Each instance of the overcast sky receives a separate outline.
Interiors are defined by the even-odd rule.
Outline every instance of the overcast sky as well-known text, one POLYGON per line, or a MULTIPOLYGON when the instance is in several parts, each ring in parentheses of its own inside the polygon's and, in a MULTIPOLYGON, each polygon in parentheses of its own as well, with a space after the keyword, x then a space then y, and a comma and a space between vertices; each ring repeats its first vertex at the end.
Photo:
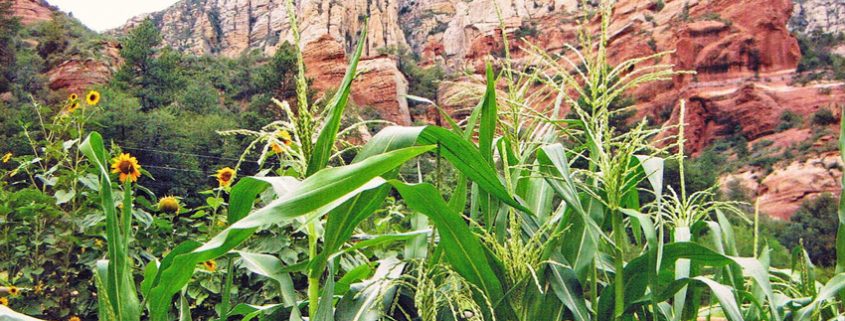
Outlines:
POLYGON ((178 0, 48 0, 49 3, 59 7, 62 11, 70 13, 90 28, 97 31, 103 31, 123 25, 129 19, 140 14, 158 11, 168 7, 178 0))

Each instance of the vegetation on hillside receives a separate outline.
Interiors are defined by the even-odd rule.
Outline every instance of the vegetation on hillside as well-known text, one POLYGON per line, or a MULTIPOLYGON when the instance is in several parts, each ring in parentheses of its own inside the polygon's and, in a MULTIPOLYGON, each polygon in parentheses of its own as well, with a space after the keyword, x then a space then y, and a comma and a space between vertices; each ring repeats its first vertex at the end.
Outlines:
MULTIPOLYGON (((686 154, 684 123, 653 127, 646 119, 628 121, 625 93, 643 83, 668 80, 681 73, 669 65, 640 66, 668 52, 610 65, 607 50, 611 5, 601 2, 601 30, 595 36, 583 29, 570 55, 551 56, 533 47, 526 52, 538 65, 523 69, 504 59, 501 66, 487 65, 484 94, 465 121, 442 114, 446 126, 386 127, 359 147, 343 137, 367 124, 346 118, 351 85, 365 43, 360 39, 345 76, 333 94, 317 101, 307 89, 295 15, 290 15, 295 45, 281 48, 271 60, 249 53, 236 59, 188 57, 160 45, 160 36, 148 21, 127 36, 121 54, 127 63, 110 84, 60 97, 23 100, 10 100, 1 107, 14 111, 19 130, 7 132, 13 143, 0 160, 0 319, 31 320, 19 313, 50 319, 123 321, 208 320, 520 320, 690 320, 724 318, 731 320, 836 320, 845 312, 840 294, 845 288, 845 218, 819 215, 845 209, 827 195, 805 206, 785 232, 789 253, 767 234, 779 228, 749 212, 741 190, 721 198, 714 187, 717 169, 725 160, 712 151, 691 162, 686 154), (819 233, 839 238, 808 241, 795 226, 822 226, 819 233), (814 264, 835 266, 833 273, 818 274, 814 264), (678 132, 655 145, 659 132, 678 132), (577 72, 546 73, 575 68, 577 72)), ((435 81, 418 79, 420 92, 435 81)), ((687 107, 680 102, 681 120, 687 107)))

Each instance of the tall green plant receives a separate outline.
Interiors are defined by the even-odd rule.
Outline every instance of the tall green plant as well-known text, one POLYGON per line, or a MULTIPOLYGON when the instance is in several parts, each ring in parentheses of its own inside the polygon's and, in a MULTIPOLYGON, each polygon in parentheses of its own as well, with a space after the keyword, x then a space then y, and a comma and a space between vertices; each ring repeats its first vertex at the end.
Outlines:
POLYGON ((108 260, 98 261, 95 273, 98 288, 101 294, 99 299, 100 307, 100 320, 107 320, 125 321, 140 320, 142 309, 137 295, 133 273, 133 265, 130 260, 129 245, 132 239, 132 231, 133 183, 131 179, 126 179, 122 185, 123 192, 122 205, 119 212, 112 191, 112 184, 109 171, 109 155, 104 146, 102 138, 98 133, 94 132, 80 145, 80 149, 90 162, 94 164, 99 174, 100 184, 100 202, 106 217, 106 228, 108 255, 108 260))

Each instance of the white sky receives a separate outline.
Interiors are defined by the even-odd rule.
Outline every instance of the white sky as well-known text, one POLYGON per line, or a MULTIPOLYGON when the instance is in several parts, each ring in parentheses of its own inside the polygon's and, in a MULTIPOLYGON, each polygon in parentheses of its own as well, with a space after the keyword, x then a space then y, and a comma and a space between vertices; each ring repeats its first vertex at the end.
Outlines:
POLYGON ((121 26, 129 19, 140 14, 158 11, 168 7, 178 0, 48 0, 49 3, 58 7, 63 11, 70 13, 90 28, 97 31, 103 31, 121 26))

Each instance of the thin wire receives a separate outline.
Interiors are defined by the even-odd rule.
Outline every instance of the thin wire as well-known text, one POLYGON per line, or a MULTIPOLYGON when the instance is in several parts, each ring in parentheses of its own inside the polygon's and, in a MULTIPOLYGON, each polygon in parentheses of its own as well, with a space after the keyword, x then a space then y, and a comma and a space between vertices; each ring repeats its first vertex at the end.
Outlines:
POLYGON ((141 166, 144 168, 151 168, 168 170, 179 171, 187 172, 204 173, 208 173, 203 171, 198 170, 184 169, 170 167, 162 166, 146 165, 141 166))
MULTIPOLYGON (((146 151, 158 153, 178 155, 189 156, 193 156, 212 159, 236 161, 240 160, 236 158, 222 157, 207 155, 187 153, 155 149, 132 147, 120 146, 124 149, 143 151, 146 151)), ((257 163, 259 162, 257 160, 253 160, 245 159, 244 162, 257 163)))

